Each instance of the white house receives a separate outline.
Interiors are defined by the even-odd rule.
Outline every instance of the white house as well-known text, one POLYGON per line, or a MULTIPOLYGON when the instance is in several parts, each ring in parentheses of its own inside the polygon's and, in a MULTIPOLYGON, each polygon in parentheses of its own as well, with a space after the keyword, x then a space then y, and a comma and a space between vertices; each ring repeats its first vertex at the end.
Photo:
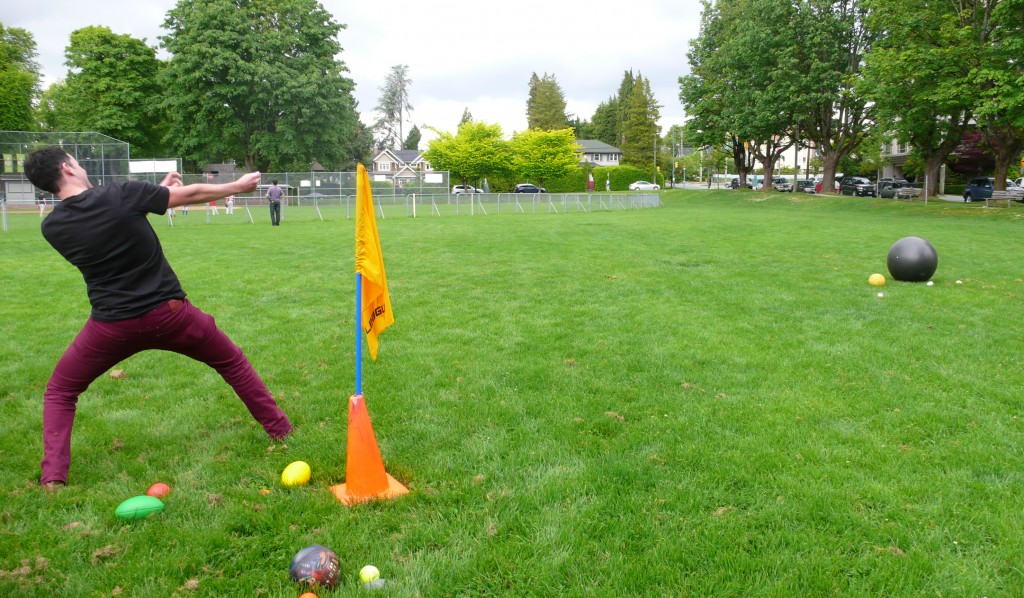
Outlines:
POLYGON ((577 140, 577 144, 581 149, 581 162, 592 164, 594 166, 618 166, 622 156, 621 150, 598 140, 577 140))

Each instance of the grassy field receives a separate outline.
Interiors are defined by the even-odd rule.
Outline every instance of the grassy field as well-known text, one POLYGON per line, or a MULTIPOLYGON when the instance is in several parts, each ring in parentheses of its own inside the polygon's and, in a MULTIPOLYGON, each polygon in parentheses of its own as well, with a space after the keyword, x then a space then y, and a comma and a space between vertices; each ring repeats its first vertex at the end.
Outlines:
POLYGON ((342 559, 343 581, 328 596, 361 595, 357 572, 366 563, 378 565, 393 596, 1019 596, 1024 590, 1024 469, 1022 208, 722 191, 664 192, 665 208, 634 211, 405 218, 400 206, 378 221, 397 322, 382 337, 379 361, 364 364, 364 390, 387 470, 412 490, 401 499, 346 508, 328 490, 345 477, 346 401, 353 389, 353 221, 292 210, 281 227, 226 218, 153 219, 168 255, 192 301, 211 313, 248 355, 297 427, 285 444, 270 442, 215 372, 176 354, 149 352, 124 361, 125 379, 100 378, 79 401, 69 486, 51 494, 38 489, 42 391, 52 367, 89 312, 81 276, 41 239, 35 214, 12 215, 10 232, 0 234, 0 421, 0 596, 296 596, 303 592, 287 575, 296 551, 315 542, 332 547, 342 559), (886 252, 897 239, 913 235, 928 238, 940 254, 934 285, 889 282, 881 299, 866 278, 885 269, 886 252), (173 487, 164 515, 130 525, 115 519, 114 507, 159 480, 173 487), (311 463, 314 478, 308 487, 285 489, 277 482, 282 468, 295 459, 311 463))

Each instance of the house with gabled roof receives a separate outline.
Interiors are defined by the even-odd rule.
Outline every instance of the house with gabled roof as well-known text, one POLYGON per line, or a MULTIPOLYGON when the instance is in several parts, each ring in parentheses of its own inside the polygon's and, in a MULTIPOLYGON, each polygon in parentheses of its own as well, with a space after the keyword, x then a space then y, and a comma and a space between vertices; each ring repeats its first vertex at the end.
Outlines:
POLYGON ((577 140, 577 143, 581 150, 581 163, 588 163, 594 166, 618 166, 622 157, 622 151, 619 149, 601 141, 595 140, 577 140))
POLYGON ((399 186, 406 181, 416 180, 423 172, 432 172, 432 168, 429 162, 423 157, 423 153, 417 150, 396 150, 386 149, 379 152, 373 159, 372 175, 376 177, 385 177, 399 186))

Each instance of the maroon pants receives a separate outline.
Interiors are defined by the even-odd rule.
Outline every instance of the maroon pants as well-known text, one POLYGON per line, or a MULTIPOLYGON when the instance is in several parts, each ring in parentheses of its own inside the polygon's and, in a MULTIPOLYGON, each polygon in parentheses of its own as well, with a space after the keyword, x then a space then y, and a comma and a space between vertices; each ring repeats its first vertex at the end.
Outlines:
POLYGON ((46 388, 43 407, 43 435, 44 457, 41 463, 41 483, 66 481, 70 464, 71 434, 78 398, 96 378, 121 361, 141 351, 155 349, 177 352, 202 362, 215 369, 234 390, 253 416, 273 438, 280 438, 291 432, 292 426, 242 351, 216 326, 214 318, 204 313, 186 300, 172 300, 137 318, 116 322, 99 322, 90 318, 58 362, 46 388))

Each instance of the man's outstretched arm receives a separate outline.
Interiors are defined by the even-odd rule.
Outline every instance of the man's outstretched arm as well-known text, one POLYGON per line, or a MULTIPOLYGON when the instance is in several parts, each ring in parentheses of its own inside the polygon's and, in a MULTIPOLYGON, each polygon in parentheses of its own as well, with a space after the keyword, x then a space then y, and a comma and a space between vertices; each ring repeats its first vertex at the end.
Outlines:
POLYGON ((183 185, 179 174, 174 172, 167 174, 161 183, 161 185, 169 188, 170 196, 168 203, 168 208, 175 208, 188 204, 205 203, 233 195, 255 191, 261 179, 261 175, 258 171, 244 175, 235 181, 223 184, 199 184, 183 185))

